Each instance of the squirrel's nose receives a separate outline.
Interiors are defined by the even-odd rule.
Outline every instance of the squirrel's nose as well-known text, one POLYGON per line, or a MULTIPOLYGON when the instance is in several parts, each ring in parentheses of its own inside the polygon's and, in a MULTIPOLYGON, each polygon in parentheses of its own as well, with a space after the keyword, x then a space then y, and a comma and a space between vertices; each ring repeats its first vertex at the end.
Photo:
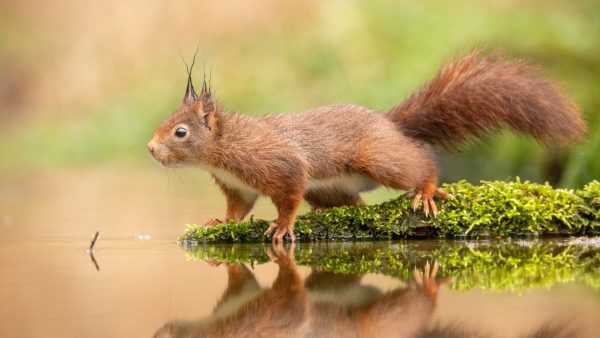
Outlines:
POLYGON ((154 152, 156 148, 156 143, 152 140, 148 142, 147 147, 148 151, 153 155, 154 155, 154 152))

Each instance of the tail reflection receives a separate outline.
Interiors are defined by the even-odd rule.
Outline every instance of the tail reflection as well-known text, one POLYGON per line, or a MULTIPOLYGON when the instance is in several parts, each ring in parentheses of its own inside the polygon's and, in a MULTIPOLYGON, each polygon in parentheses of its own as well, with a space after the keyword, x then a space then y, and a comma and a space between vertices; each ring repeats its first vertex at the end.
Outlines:
POLYGON ((195 321, 170 321, 156 332, 155 337, 362 337, 412 337, 425 329, 434 309, 438 289, 444 282, 436 282, 437 263, 431 269, 427 263, 423 273, 415 271, 414 284, 383 293, 377 288, 361 285, 361 277, 357 275, 343 275, 313 270, 304 282, 298 272, 293 255, 294 245, 286 251, 281 243, 273 245, 268 253, 271 260, 279 266, 279 272, 271 288, 261 290, 252 272, 243 264, 227 265, 228 285, 212 314, 207 318, 195 321))

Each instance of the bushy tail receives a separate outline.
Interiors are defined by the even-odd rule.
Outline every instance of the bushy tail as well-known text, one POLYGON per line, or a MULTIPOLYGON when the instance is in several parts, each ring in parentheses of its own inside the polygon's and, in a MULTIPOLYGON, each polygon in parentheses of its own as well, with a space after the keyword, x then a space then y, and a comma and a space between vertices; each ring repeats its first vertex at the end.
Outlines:
POLYGON ((586 126, 575 103, 564 94, 557 85, 540 76, 538 68, 519 60, 503 60, 496 54, 485 54, 476 50, 457 61, 447 63, 432 80, 424 85, 404 102, 390 111, 387 117, 399 124, 407 135, 428 143, 454 149, 461 143, 484 136, 504 126, 508 126, 520 132, 531 135, 543 143, 565 146, 571 141, 579 139, 586 133, 586 126))

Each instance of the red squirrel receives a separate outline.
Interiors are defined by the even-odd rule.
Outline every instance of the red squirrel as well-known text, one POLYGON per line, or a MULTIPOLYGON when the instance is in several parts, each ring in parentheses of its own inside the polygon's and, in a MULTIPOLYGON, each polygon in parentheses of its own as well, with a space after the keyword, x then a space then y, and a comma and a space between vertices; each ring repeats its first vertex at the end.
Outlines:
POLYGON ((439 266, 436 262, 433 266, 425 265, 423 270, 415 268, 413 280, 405 280, 406 284, 385 292, 372 286, 362 284, 362 277, 313 270, 304 281, 294 259, 294 244, 286 251, 279 242, 266 252, 279 269, 272 286, 262 289, 251 270, 243 264, 227 264, 227 286, 212 314, 202 319, 190 320, 176 320, 167 322, 154 334, 154 338, 215 337, 414 337, 422 336, 427 337, 427 327, 433 316, 440 288, 450 280, 436 280, 436 276, 439 266))
MULTIPOLYGON (((273 241, 281 241, 287 233, 294 242, 293 225, 297 209, 304 198, 314 210, 345 205, 363 204, 360 193, 381 186, 404 190, 413 196, 413 207, 415 211, 421 202, 425 214, 437 215, 438 209, 434 200, 435 195, 447 200, 450 195, 437 187, 436 167, 430 147, 439 146, 452 150, 462 143, 482 137, 505 126, 532 136, 542 143, 564 146, 586 134, 586 126, 575 103, 563 93, 557 85, 540 75, 538 68, 520 60, 505 60, 498 55, 475 51, 459 59, 450 61, 430 80, 399 105, 384 114, 355 104, 341 104, 319 107, 304 112, 253 117, 229 112, 216 102, 205 80, 199 96, 195 93, 189 68, 187 86, 182 105, 157 128, 147 147, 152 156, 164 165, 196 165, 208 170, 225 195, 227 202, 225 221, 243 219, 250 211, 259 195, 270 197, 279 215, 264 233, 273 235, 273 241)), ((221 221, 210 220, 207 225, 213 225, 221 221)))

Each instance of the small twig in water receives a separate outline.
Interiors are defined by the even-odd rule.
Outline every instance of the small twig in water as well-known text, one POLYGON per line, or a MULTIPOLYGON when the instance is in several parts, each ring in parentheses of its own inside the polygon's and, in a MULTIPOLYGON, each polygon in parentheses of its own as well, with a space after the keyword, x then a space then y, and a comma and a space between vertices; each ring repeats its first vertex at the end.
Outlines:
POLYGON ((92 252, 90 252, 90 257, 97 271, 99 271, 99 266, 92 252))
POLYGON ((89 248, 89 252, 92 252, 95 244, 99 236, 99 231, 96 231, 96 232, 92 240, 89 248))
POLYGON ((94 256, 93 251, 94 246, 99 236, 99 231, 96 231, 96 232, 87 251, 97 271, 99 271, 99 266, 94 256))

